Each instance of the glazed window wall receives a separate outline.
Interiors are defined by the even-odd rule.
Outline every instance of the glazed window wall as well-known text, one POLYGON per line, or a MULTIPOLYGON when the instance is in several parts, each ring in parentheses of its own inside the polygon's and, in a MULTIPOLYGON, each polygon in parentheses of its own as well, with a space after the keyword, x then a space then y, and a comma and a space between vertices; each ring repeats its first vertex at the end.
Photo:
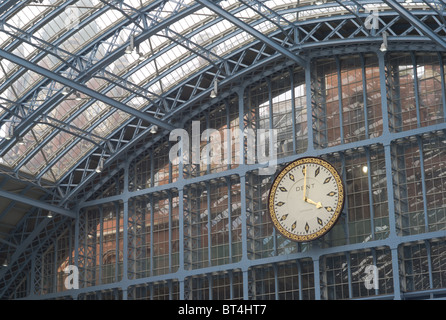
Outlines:
POLYGON ((390 126, 391 130, 398 132, 433 125, 444 122, 445 113, 444 98, 444 74, 442 78, 444 67, 444 58, 435 53, 409 53, 405 54, 393 54, 389 55, 386 68, 387 88, 387 95, 390 126))
POLYGON ((443 289, 446 285, 446 270, 445 266, 446 260, 446 244, 444 239, 434 239, 421 242, 403 244, 399 249, 399 255, 402 261, 400 265, 400 271, 403 276, 402 287, 402 291, 409 293, 408 297, 419 298, 421 293, 414 293, 417 291, 424 291, 423 294, 429 296, 435 294, 436 290, 443 289))
POLYGON ((131 198, 129 202, 128 237, 128 278, 130 279, 146 277, 175 272, 178 268, 179 262, 179 243, 178 239, 179 235, 178 214, 178 194, 170 191, 162 194, 131 198))
POLYGON ((389 217, 387 195, 387 186, 384 153, 384 149, 382 145, 378 144, 352 150, 327 156, 326 159, 331 162, 342 176, 346 190, 346 198, 344 206, 344 214, 327 238, 327 244, 331 246, 343 245, 353 243, 358 243, 387 238, 389 234, 389 217))
POLYGON ((250 298, 256 300, 310 300, 314 299, 314 271, 312 261, 308 259, 294 261, 263 266, 257 266, 250 269, 248 274, 250 283, 250 298))
MULTIPOLYGON (((411 52, 381 56, 364 54, 313 59, 309 73, 298 67, 270 74, 262 80, 245 86, 242 96, 233 95, 209 110, 195 110, 184 123, 191 140, 194 121, 200 124, 200 163, 170 162, 168 153, 175 141, 162 140, 129 162, 127 180, 122 171, 95 193, 100 205, 84 205, 75 229, 66 234, 69 240, 60 240, 57 249, 41 255, 34 266, 46 266, 38 277, 42 285, 34 285, 36 293, 42 294, 63 291, 61 265, 77 260, 80 271, 81 287, 86 288, 116 283, 117 287, 132 281, 126 289, 126 298, 134 299, 325 299, 413 297, 419 290, 434 290, 431 296, 443 294, 445 286, 444 232, 446 228, 445 133, 444 60, 441 55, 411 52), (339 221, 327 235, 311 243, 296 243, 280 235, 273 226, 267 208, 268 192, 275 174, 261 175, 247 153, 246 136, 243 144, 230 145, 232 163, 208 163, 203 159, 217 155, 219 150, 209 148, 209 136, 201 134, 207 129, 214 129, 223 141, 225 130, 277 129, 277 172, 289 162, 301 156, 316 155, 330 161, 342 176, 346 190, 345 206, 339 221), (379 288, 370 290, 364 287, 367 265, 377 266, 379 274, 379 288), (121 201, 108 203, 102 192, 121 201), (425 240, 414 243, 414 237, 425 240), (122 180, 129 183, 122 189, 122 180), (311 100, 305 95, 311 91, 311 100)), ((258 140, 255 148, 268 148, 269 141, 258 140)), ((192 150, 187 150, 188 157, 193 157, 192 150)), ((109 297, 123 296, 118 292, 109 297)))
POLYGON ((405 235, 418 234, 446 229, 446 200, 445 195, 446 183, 444 162, 446 158, 446 153, 445 136, 443 131, 439 131, 434 133, 427 133, 421 136, 413 136, 403 139, 399 139, 392 144, 392 148, 394 161, 395 209, 398 230, 400 234, 405 235))
POLYGON ((152 283, 148 285, 137 286, 133 286, 129 287, 128 292, 129 299, 136 300, 179 300, 179 286, 178 282, 175 278, 174 280, 165 281, 161 281, 157 283, 152 283))
POLYGON ((313 125, 316 147, 321 148, 367 139, 380 136, 383 128, 381 102, 381 93, 379 89, 380 76, 377 56, 372 55, 357 55, 340 58, 317 59, 313 64, 314 71, 311 78, 313 100, 312 100, 314 120, 313 125))
POLYGON ((85 209, 79 222, 78 243, 78 249, 75 253, 78 257, 79 279, 79 287, 82 288, 104 284, 117 282, 122 279, 123 267, 123 207, 122 203, 111 203, 85 209))
POLYGON ((187 187, 184 192, 184 242, 185 268, 190 269, 197 269, 205 267, 228 264, 239 261, 242 255, 241 241, 240 194, 240 182, 236 179, 215 179, 202 184, 193 184, 187 187))
POLYGON ((361 298, 379 294, 393 293, 393 276, 390 250, 387 248, 373 248, 372 250, 368 250, 323 256, 321 260, 321 270, 324 270, 321 274, 322 296, 325 299, 338 299, 361 298), (363 284, 368 274, 366 268, 369 266, 376 266, 378 274, 377 288, 369 289, 363 284))

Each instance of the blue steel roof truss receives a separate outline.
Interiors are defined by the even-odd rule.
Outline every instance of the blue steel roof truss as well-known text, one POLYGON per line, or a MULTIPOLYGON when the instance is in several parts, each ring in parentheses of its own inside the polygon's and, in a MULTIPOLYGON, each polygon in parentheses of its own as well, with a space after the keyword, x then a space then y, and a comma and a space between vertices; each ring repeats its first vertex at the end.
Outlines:
MULTIPOLYGON (((303 40, 299 42, 299 46, 300 45, 306 40, 310 39, 310 37, 306 36, 303 40)), ((335 30, 332 30, 331 34, 326 38, 329 38, 330 36, 330 35, 334 35, 336 34, 335 30)), ((318 24, 314 29, 311 30, 317 30, 322 25, 318 24)), ((315 32, 312 32, 314 31, 310 32, 307 34, 311 34, 315 32)), ((50 103, 49 108, 51 108, 51 104, 50 103)), ((24 162, 23 160, 22 164, 24 162)), ((325 38, 324 40, 326 40, 325 38)))
MULTIPOLYGON (((349 35, 345 37, 339 33, 340 27, 334 28, 330 23, 330 18, 311 21, 301 21, 292 25, 278 27, 281 31, 276 34, 289 46, 287 55, 293 51, 304 50, 307 44, 309 48, 317 42, 322 46, 329 40, 338 40, 331 43, 338 45, 348 44, 361 33, 366 37, 371 35, 361 22, 361 18, 367 17, 364 12, 360 13, 362 1, 336 1, 343 6, 357 5, 357 11, 349 9, 351 16, 344 16, 343 26, 348 22, 356 25, 356 29, 349 35), (323 39, 319 39, 315 36, 320 29, 328 27, 331 31, 323 39), (300 38, 303 33, 304 37, 300 38)), ((212 82, 210 76, 221 78, 224 86, 231 86, 231 81, 236 81, 237 73, 245 70, 248 66, 242 63, 242 58, 251 48, 245 48, 234 55, 239 57, 237 61, 231 61, 227 58, 219 60, 200 72, 195 83, 185 82, 166 92, 155 101, 151 101, 152 106, 159 102, 165 118, 174 118, 175 114, 192 103, 180 98, 185 86, 193 87, 194 101, 204 98, 210 91, 212 82)), ((18 226, 16 231, 11 237, 14 250, 14 254, 11 265, 16 267, 1 270, 0 277, 4 282, 6 272, 17 271, 18 261, 21 261, 20 269, 13 278, 8 280, 2 293, 8 289, 25 266, 31 261, 32 253, 43 249, 57 229, 66 224, 67 219, 53 220, 44 219, 41 209, 29 214, 36 214, 40 222, 36 222, 37 227, 33 233, 25 232, 26 218, 18 226), (42 239, 37 242, 33 239, 42 239)), ((417 39, 424 42, 428 37, 444 48, 444 40, 435 34, 444 30, 444 2, 440 7, 428 1, 422 1, 430 7, 431 11, 416 12, 412 13, 403 7, 398 8, 410 24, 403 35, 409 35, 412 30, 416 29, 423 33, 417 39), (421 22, 429 17, 434 17, 437 25, 434 29, 421 22)), ((122 77, 106 75, 103 71, 109 62, 124 54, 126 43, 117 50, 115 42, 108 48, 116 50, 94 65, 90 63, 77 63, 77 70, 72 66, 77 59, 73 57, 67 61, 61 58, 64 65, 55 71, 62 74, 67 71, 67 67, 73 71, 80 71, 79 79, 85 81, 90 77, 104 77, 110 81, 110 88, 116 85, 128 88, 129 83, 122 77)), ((11 111, 2 115, 2 121, 11 121, 11 117, 24 110, 24 104, 28 107, 26 114, 30 121, 26 126, 21 126, 21 132, 29 130, 31 126, 56 105, 62 101, 62 97, 48 93, 48 100, 43 104, 39 105, 35 104, 35 92, 45 86, 52 88, 47 82, 40 82, 21 99, 19 103, 11 107, 11 111)), ((78 193, 83 194, 82 188, 88 185, 95 173, 87 166, 83 168, 75 168, 65 174, 55 186, 59 189, 61 204, 66 203, 72 197, 76 197, 78 193), (74 181, 73 175, 76 169, 83 171, 84 181, 74 181)), ((106 141, 117 141, 113 148, 109 147, 108 152, 114 152, 113 159, 119 159, 135 141, 147 135, 150 127, 142 124, 141 119, 136 122, 133 136, 135 140, 124 140, 124 134, 126 127, 133 122, 130 120, 114 131, 106 141)), ((137 40, 142 41, 163 30, 168 30, 167 25, 180 17, 201 7, 196 5, 188 11, 180 11, 180 4, 178 10, 179 15, 168 21, 159 22, 153 19, 140 20, 145 31, 138 35, 133 28, 137 40)), ((380 28, 375 35, 387 30, 393 36, 399 35, 391 28, 402 18, 397 15, 393 14, 392 19, 386 21, 381 18, 390 14, 385 12, 380 19, 380 28)), ((104 37, 103 40, 95 41, 82 50, 82 56, 78 57, 78 62, 83 61, 84 57, 94 58, 94 50, 104 41, 109 38, 104 37)), ((275 12, 271 12, 270 16, 260 15, 265 19, 279 24, 286 19, 275 12)), ((256 11, 255 6, 259 8, 259 13, 264 11, 264 4, 256 1, 245 1, 245 5, 256 11)), ((274 55, 259 50, 255 60, 259 62, 274 55)), ((79 139, 87 139, 89 132, 79 130, 75 135, 79 139)), ((179 41, 192 50, 187 36, 180 35, 179 41)), ((146 89, 142 87, 136 87, 137 91, 132 91, 130 95, 144 95, 146 89)), ((275 59, 284 54, 283 50, 269 42, 265 43, 280 53, 275 59)), ((202 47, 195 54, 203 54, 209 58, 211 51, 202 47)), ((15 1, 6 1, 0 5, 0 10, 13 5, 15 1)), ((98 154, 98 150, 93 150, 83 158, 88 163, 90 157, 98 154)), ((157 6, 152 7, 148 12, 161 7, 162 1, 156 1, 157 6)), ((28 68, 22 68, 15 73, 15 79, 28 68)), ((145 12, 136 12, 135 18, 140 18, 145 12)), ((48 22, 48 17, 38 23, 43 25, 48 22)), ((384 1, 391 7, 396 5, 391 1, 384 1)), ((115 30, 109 30, 108 34, 118 31, 118 26, 115 30)), ((50 138, 46 138, 40 145, 44 145, 50 138)), ((103 183, 110 176, 104 174, 103 183)), ((214 5, 206 1, 201 0, 203 4, 214 5)), ((119 1, 115 1, 118 5, 122 7, 123 3, 119 1)), ((138 70, 141 66, 136 66, 131 72, 138 70)), ((3 241, 4 246, 8 247, 8 241, 3 241)), ((16 38, 16 45, 20 42, 20 37, 16 38)), ((22 33, 23 41, 26 37, 26 33, 22 33)), ((373 39, 374 43, 379 43, 379 39, 373 39)), ((119 28, 128 27, 122 23, 119 28)), ((333 6, 332 2, 323 6, 333 6)), ((109 10, 106 5, 101 10, 109 10)), ((27 188, 34 186, 31 182, 27 188)), ((5 147, 2 141, 1 150, 5 147)), ((17 4, 14 8, 25 4, 17 4)), ((100 144, 98 148, 106 148, 100 144)), ((164 75, 160 73, 159 78, 164 75)), ((23 160, 21 164, 27 162, 23 160)))

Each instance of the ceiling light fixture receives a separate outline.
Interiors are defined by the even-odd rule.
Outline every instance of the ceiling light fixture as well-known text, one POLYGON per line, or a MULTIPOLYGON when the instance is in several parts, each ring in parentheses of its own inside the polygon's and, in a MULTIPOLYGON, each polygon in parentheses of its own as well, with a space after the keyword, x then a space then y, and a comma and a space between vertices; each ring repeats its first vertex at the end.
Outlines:
POLYGON ((3 137, 7 140, 11 140, 12 139, 14 126, 11 123, 11 126, 10 124, 6 133, 5 132, 5 137, 3 137))
POLYGON ((125 53, 127 54, 131 54, 135 48, 134 43, 134 37, 132 34, 130 37, 130 42, 128 46, 126 48, 125 53))
POLYGON ((101 173, 104 167, 104 159, 101 157, 98 163, 98 165, 95 171, 98 173, 101 173))
POLYGON ((140 52, 140 49, 138 45, 136 48, 136 52, 138 56, 138 60, 141 61, 145 59, 145 58, 142 52, 140 52))
POLYGON ((211 89, 211 92, 210 97, 212 98, 216 98, 218 93, 218 83, 216 79, 214 79, 214 87, 212 91, 211 89))
POLYGON ((64 95, 68 95, 70 91, 67 87, 64 87, 62 91, 63 96, 64 95))
POLYGON ((381 53, 382 52, 386 52, 388 48, 387 34, 388 33, 384 31, 382 34, 383 40, 383 42, 380 48, 381 53))
POLYGON ((23 137, 19 136, 17 139, 17 143, 20 145, 25 145, 25 142, 23 137))
POLYGON ((2 264, 3 267, 8 267, 9 265, 10 258, 10 254, 8 253, 7 253, 5 258, 2 264))
POLYGON ((151 129, 150 128, 150 133, 155 134, 158 132, 158 126, 157 125, 153 125, 151 129))

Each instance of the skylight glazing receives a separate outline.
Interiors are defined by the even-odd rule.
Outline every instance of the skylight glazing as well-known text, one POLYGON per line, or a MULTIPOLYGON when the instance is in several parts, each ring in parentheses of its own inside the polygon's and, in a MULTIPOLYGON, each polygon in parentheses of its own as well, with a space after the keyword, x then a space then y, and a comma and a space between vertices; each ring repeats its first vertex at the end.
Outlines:
MULTIPOLYGON (((99 0, 64 1, 45 0, 41 3, 18 4, 4 14, 5 20, 0 31, 0 48, 74 81, 79 81, 87 87, 129 106, 161 117, 165 114, 158 101, 177 85, 185 83, 193 76, 211 64, 216 66, 232 52, 253 39, 253 36, 206 8, 197 5, 193 0, 177 1, 125 1, 117 3, 99 0), (132 35, 142 39, 136 44, 138 51, 117 55, 109 62, 107 58, 127 46, 132 35), (194 6, 198 8, 182 16, 181 13, 194 6), (101 66, 92 73, 88 72, 97 65, 101 66)), ((31 128, 26 128, 22 143, 14 143, 2 157, 2 164, 15 172, 21 172, 56 183, 80 160, 100 146, 131 119, 129 115, 111 106, 70 90, 60 99, 60 94, 65 86, 3 59, 0 63, 0 96, 2 124, 0 128, 0 141, 5 140, 27 115, 37 111, 42 111, 31 128)), ((278 0, 261 2, 228 0, 218 3, 222 8, 265 35, 295 21, 346 10, 340 6, 318 8, 309 1, 300 1, 297 8, 287 0, 278 0)))

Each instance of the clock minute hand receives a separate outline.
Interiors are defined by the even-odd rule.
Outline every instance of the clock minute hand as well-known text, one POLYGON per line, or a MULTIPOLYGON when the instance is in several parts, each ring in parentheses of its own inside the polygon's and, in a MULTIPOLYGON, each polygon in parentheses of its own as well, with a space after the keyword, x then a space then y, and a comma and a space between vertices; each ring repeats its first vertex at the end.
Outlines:
POLYGON ((304 188, 303 193, 303 199, 305 202, 307 198, 306 197, 306 183, 307 171, 307 167, 305 164, 304 171, 304 183, 303 190, 304 188))
POLYGON ((305 197, 305 201, 316 206, 317 209, 322 208, 322 206, 321 202, 317 202, 317 203, 310 199, 306 198, 305 197))

